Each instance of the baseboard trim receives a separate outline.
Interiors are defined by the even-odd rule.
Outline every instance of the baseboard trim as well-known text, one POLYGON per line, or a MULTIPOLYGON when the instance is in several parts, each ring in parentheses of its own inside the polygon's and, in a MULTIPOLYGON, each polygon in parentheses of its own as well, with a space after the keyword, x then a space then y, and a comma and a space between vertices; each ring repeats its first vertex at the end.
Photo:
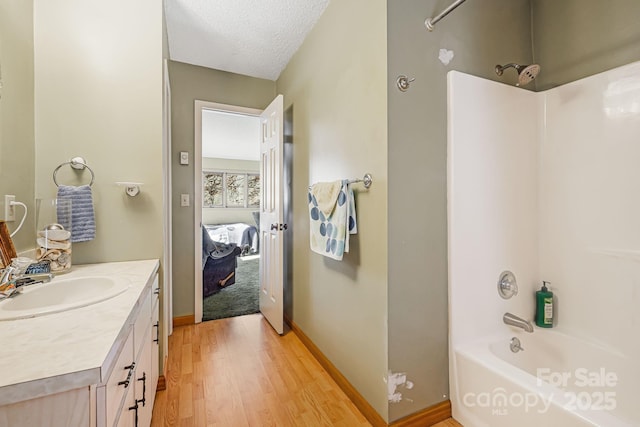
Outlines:
POLYGON ((166 390, 166 379, 164 375, 160 375, 158 379, 157 387, 157 391, 166 390))
POLYGON ((451 402, 447 400, 405 417, 391 423, 389 427, 421 427, 432 426, 447 419, 451 418, 451 402))
POLYGON ((285 324, 289 326, 289 328, 292 328, 292 325, 293 321, 285 314, 283 314, 283 319, 285 324))
POLYGON ((189 315, 185 316, 173 317, 173 327, 177 327, 190 325, 195 324, 195 315, 189 315))
POLYGON ((294 322, 289 319, 285 319, 291 329, 319 363, 327 372, 368 421, 375 427, 385 427, 389 426, 377 412, 330 361, 326 357, 321 351, 301 329, 294 322))

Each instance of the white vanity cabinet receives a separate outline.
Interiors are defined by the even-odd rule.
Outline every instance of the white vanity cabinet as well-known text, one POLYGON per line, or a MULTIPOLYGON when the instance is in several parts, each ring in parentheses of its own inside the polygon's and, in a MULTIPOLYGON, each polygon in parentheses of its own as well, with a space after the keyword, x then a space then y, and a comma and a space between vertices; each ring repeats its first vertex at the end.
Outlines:
POLYGON ((157 332, 159 325, 155 314, 158 310, 158 278, 156 274, 152 287, 142 299, 137 316, 131 327, 129 334, 106 385, 97 387, 97 410, 98 418, 97 427, 109 427, 113 426, 124 427, 148 427, 151 423, 151 418, 158 378, 159 349, 157 332), (119 385, 114 390, 113 384, 119 385), (131 340, 133 345, 128 346, 131 340))
POLYGON ((152 288, 141 308, 140 315, 133 327, 136 359, 131 382, 121 410, 117 425, 119 427, 148 427, 151 423, 152 413, 158 379, 159 347, 158 295, 159 293, 157 276, 152 288))
POLYGON ((69 278, 115 277, 128 282, 129 286, 120 294, 97 304, 57 313, 10 321, 0 331, 0 360, 12 361, 0 365, 0 427, 62 426, 69 427, 84 427, 149 426, 157 387, 160 355, 158 337, 161 328, 158 322, 159 308, 158 260, 142 260, 77 266, 64 277, 69 278))
POLYGON ((96 389, 97 419, 97 426, 113 426, 120 410, 124 398, 133 381, 134 358, 133 331, 130 331, 117 359, 112 371, 105 385, 98 386, 96 389))
MULTIPOLYGON (((50 314, 1 322, 0 335, 0 359, 9 363, 0 364, 0 427, 64 426, 69 427, 91 427, 140 426, 149 427, 158 380, 159 348, 157 341, 160 325, 158 321, 158 271, 160 264, 158 260, 140 260, 76 266, 64 276, 68 281, 76 278, 84 280, 96 277, 112 277, 127 282, 128 286, 120 294, 95 304, 50 314), (136 425, 136 403, 138 416, 136 425)), ((56 286, 55 280, 46 286, 56 286)))

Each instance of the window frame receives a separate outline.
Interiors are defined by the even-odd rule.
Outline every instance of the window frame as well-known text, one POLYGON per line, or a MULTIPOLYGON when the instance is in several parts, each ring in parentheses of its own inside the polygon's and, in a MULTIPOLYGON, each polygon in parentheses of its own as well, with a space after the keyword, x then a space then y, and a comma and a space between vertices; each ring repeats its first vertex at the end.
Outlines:
POLYGON ((257 205, 249 205, 249 191, 248 186, 249 180, 249 176, 257 176, 260 184, 260 192, 262 192, 262 181, 259 171, 239 170, 217 169, 203 169, 201 178, 202 184, 202 207, 208 209, 259 209, 261 199, 259 195, 257 205), (229 206, 227 202, 227 175, 244 175, 244 186, 243 190, 244 198, 244 206, 229 206), (206 185, 205 176, 209 174, 222 174, 222 205, 215 206, 207 205, 205 201, 206 185))

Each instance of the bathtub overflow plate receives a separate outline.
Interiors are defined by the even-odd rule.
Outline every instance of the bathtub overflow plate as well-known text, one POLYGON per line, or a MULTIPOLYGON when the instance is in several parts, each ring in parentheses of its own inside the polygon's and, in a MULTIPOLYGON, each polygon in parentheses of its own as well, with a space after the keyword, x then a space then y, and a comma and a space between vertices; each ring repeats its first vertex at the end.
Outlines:
POLYGON ((510 350, 514 353, 516 353, 520 351, 524 351, 524 349, 522 348, 520 340, 516 337, 512 337, 510 341, 510 350))

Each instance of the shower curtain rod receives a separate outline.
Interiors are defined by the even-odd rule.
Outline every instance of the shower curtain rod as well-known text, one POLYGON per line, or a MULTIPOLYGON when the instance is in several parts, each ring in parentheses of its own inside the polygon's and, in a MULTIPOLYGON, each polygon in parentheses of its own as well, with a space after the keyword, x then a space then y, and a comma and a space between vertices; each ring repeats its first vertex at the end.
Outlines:
POLYGON ((429 31, 433 31, 434 25, 460 5, 467 0, 457 0, 436 16, 432 18, 427 18, 425 21, 425 26, 429 31))

